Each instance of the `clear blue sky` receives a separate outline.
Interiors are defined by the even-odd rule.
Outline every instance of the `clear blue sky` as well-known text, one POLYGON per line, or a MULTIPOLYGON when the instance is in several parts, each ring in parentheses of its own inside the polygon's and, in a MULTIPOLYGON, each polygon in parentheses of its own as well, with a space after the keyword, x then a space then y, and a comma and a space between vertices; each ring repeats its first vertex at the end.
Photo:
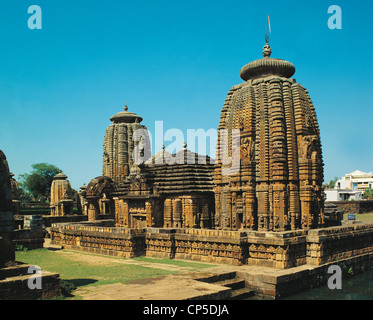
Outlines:
POLYGON ((321 131, 326 181, 356 170, 373 171, 372 106, 373 79, 372 60, 372 23, 370 17, 373 13, 373 1, 283 1, 217 0, 159 1, 31 0, 2 0, 0 9, 0 149, 5 152, 12 172, 17 175, 30 172, 32 163, 47 162, 60 167, 68 176, 75 190, 102 173, 102 147, 105 130, 110 124, 110 117, 123 109, 124 104, 144 118, 144 123, 152 133, 155 121, 164 121, 164 129, 178 128, 186 134, 186 129, 217 128, 224 100, 231 87, 242 82, 239 76, 240 68, 252 60, 260 59, 265 36, 267 15, 270 14, 272 31, 270 41, 274 57, 291 61, 296 67, 295 79, 308 89, 315 106, 321 131), (31 30, 27 28, 28 7, 35 4, 42 8, 43 30, 31 30), (327 25, 329 16, 327 10, 330 5, 339 5, 342 9, 342 30, 330 30, 327 25))

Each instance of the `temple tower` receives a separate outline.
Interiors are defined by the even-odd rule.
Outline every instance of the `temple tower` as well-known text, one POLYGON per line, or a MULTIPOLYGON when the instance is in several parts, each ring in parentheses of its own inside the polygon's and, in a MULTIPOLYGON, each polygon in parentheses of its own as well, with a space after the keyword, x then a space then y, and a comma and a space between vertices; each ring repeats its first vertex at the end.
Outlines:
POLYGON ((267 41, 263 49, 264 58, 247 64, 241 69, 240 76, 245 82, 233 87, 229 92, 222 110, 220 122, 217 149, 217 164, 215 170, 215 203, 216 207, 215 226, 221 229, 248 229, 264 231, 279 231, 322 227, 324 222, 323 205, 324 201, 322 184, 323 180, 323 163, 319 129, 314 106, 306 89, 291 78, 295 72, 295 66, 288 61, 271 58, 271 49, 267 41), (235 152, 239 158, 239 170, 233 170, 232 164, 225 164, 222 160, 225 154, 231 157, 235 152))
POLYGON ((67 179, 67 176, 61 172, 55 176, 51 186, 51 203, 50 201, 51 215, 54 216, 63 216, 73 214, 73 210, 72 189, 70 183, 67 179))
POLYGON ((136 114, 128 111, 128 108, 126 104, 124 111, 118 113, 110 118, 113 123, 108 127, 104 138, 103 153, 103 175, 112 179, 117 183, 122 183, 128 175, 134 162, 132 156, 132 152, 139 142, 136 138, 134 140, 134 133, 139 129, 146 129, 146 127, 140 124, 143 119, 136 114))

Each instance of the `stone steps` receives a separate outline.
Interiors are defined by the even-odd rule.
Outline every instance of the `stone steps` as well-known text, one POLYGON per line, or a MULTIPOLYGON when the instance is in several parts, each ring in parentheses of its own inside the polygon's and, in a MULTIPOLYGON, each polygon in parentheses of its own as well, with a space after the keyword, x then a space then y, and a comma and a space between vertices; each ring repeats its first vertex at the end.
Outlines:
POLYGON ((234 278, 220 281, 213 283, 216 284, 221 285, 227 287, 228 287, 234 290, 245 288, 245 280, 236 277, 234 278))
POLYGON ((217 274, 203 278, 197 280, 213 284, 224 286, 232 289, 231 294, 230 300, 240 300, 248 298, 254 295, 254 291, 250 288, 246 287, 246 283, 244 279, 237 277, 236 272, 227 272, 223 273, 217 274))
POLYGON ((31 266, 26 264, 22 264, 20 265, 3 268, 0 269, 0 280, 2 280, 8 278, 14 277, 27 274, 28 268, 31 266))
POLYGON ((243 288, 232 291, 232 294, 230 300, 241 300, 249 298, 255 295, 255 292, 251 289, 246 287, 244 288, 243 288))
POLYGON ((0 269, 0 274, 1 278, 0 283, 0 300, 24 300, 47 299, 61 295, 61 291, 59 274, 42 271, 40 275, 40 279, 35 279, 35 274, 28 273, 28 270, 31 265, 25 264, 20 264, 18 265, 0 269), (41 283, 41 289, 35 289, 33 290, 29 288, 29 283, 34 284, 41 283))

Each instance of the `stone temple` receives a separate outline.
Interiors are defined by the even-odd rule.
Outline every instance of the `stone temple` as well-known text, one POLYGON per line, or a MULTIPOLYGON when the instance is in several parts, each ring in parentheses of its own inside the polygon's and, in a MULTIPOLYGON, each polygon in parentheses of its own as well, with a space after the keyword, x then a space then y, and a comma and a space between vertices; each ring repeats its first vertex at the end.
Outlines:
MULTIPOLYGON (((103 173, 81 189, 79 196, 88 218, 86 223, 55 223, 51 229, 51 243, 76 250, 119 256, 130 258, 143 255, 154 257, 183 259, 235 265, 251 265, 282 269, 305 266, 302 276, 289 278, 285 282, 295 282, 307 275, 314 278, 329 265, 339 263, 361 267, 372 264, 373 246, 373 223, 342 224, 341 220, 331 221, 332 208, 324 206, 323 163, 320 135, 315 109, 307 90, 294 79, 295 67, 291 62, 271 57, 271 49, 267 41, 263 49, 263 58, 249 63, 241 69, 240 76, 243 82, 231 88, 221 111, 215 160, 205 157, 205 161, 200 161, 201 156, 189 150, 185 143, 182 150, 174 154, 166 152, 165 148, 153 156, 143 147, 147 142, 146 133, 140 140, 135 133, 146 130, 142 117, 126 109, 111 117, 112 124, 106 130, 103 148, 103 173), (144 161, 138 163, 133 156, 136 151, 144 161)), ((261 290, 276 295, 267 282, 261 290)), ((246 280, 254 285, 258 278, 250 277, 246 280)), ((271 286, 278 288, 281 284, 274 282, 271 286)))
MULTIPOLYGON (((271 49, 267 42, 263 50, 263 59, 253 61, 242 68, 240 75, 244 82, 233 87, 229 92, 222 111, 219 127, 219 140, 223 135, 228 135, 228 141, 232 141, 233 129, 237 129, 240 137, 240 165, 236 175, 222 175, 224 167, 219 157, 215 172, 215 190, 216 205, 215 226, 224 229, 245 229, 269 231, 281 231, 322 227, 324 223, 323 206, 323 165, 319 130, 315 110, 306 89, 290 77, 295 73, 295 66, 287 61, 271 58, 271 49)), ((228 149, 231 154, 235 145, 231 142, 228 149)), ((218 155, 223 154, 218 147, 218 155)))

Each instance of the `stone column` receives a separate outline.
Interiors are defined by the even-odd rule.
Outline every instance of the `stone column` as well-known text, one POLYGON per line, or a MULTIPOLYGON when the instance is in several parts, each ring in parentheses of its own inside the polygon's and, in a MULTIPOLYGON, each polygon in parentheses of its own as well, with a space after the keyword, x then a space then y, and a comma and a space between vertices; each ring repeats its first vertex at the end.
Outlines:
POLYGON ((152 212, 153 214, 153 209, 151 201, 146 201, 145 203, 146 219, 146 223, 147 227, 154 227, 154 218, 152 212))
POLYGON ((172 227, 172 200, 170 199, 166 199, 164 203, 164 226, 165 228, 169 228, 172 227))
POLYGON ((94 221, 98 220, 98 216, 100 212, 97 198, 88 198, 88 221, 94 221))
POLYGON ((182 200, 180 199, 175 199, 173 205, 174 219, 173 223, 173 227, 177 228, 181 228, 182 226, 182 200))

